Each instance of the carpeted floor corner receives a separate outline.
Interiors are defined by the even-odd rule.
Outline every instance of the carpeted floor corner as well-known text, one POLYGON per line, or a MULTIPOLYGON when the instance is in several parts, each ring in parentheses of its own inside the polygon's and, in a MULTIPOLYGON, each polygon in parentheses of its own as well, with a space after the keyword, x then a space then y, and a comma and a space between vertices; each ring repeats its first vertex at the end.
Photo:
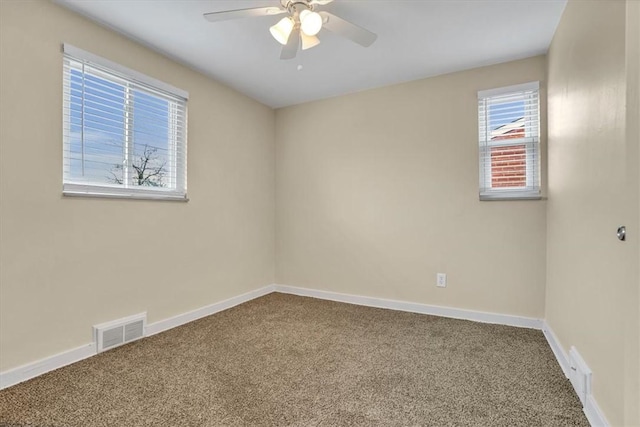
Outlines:
POLYGON ((60 427, 217 426, 589 426, 580 404, 540 331, 379 309, 274 293, 197 321, 99 355, 0 391, 0 426, 60 427))

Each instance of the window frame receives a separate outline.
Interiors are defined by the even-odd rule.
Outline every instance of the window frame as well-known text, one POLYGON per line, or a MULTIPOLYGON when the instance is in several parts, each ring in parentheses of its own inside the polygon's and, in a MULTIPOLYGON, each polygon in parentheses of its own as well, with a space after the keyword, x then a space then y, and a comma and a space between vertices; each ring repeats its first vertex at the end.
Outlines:
POLYGON ((541 189, 540 95, 540 85, 539 80, 521 84, 480 91, 478 93, 478 129, 479 137, 478 141, 479 179, 479 197, 480 201, 503 200, 538 200, 542 198, 541 189), (531 135, 526 135, 520 138, 493 140, 486 136, 490 133, 489 124, 489 115, 487 102, 492 99, 512 95, 520 95, 524 97, 528 93, 535 97, 535 114, 525 114, 525 118, 532 118, 533 124, 525 122, 524 128, 526 133, 534 130, 531 135), (493 171, 491 165, 491 149, 497 147, 521 146, 525 146, 525 186, 519 187, 493 187, 493 171), (485 167, 489 161, 489 168, 485 167))
MULTIPOLYGON (((187 194, 187 105, 189 97, 188 92, 66 43, 62 45, 63 55, 63 196, 76 196, 139 199, 188 201, 187 194), (96 76, 124 87, 125 93, 139 91, 168 100, 169 117, 179 117, 176 113, 178 103, 182 109, 182 118, 177 125, 170 120, 168 126, 171 130, 168 143, 170 148, 167 154, 168 161, 171 162, 171 172, 168 178, 171 184, 171 188, 140 186, 133 186, 129 184, 109 184, 101 182, 92 183, 73 179, 69 174, 66 160, 70 150, 71 120, 69 119, 71 111, 71 97, 70 93, 71 79, 71 67, 67 65, 70 60, 92 68, 91 76, 96 71, 106 76, 96 76), (181 133, 176 131, 179 126, 183 128, 181 133)), ((123 107, 125 127, 131 126, 133 120, 127 112, 126 101, 123 107)), ((134 145, 127 140, 131 137, 124 134, 125 144, 130 156, 134 145)))

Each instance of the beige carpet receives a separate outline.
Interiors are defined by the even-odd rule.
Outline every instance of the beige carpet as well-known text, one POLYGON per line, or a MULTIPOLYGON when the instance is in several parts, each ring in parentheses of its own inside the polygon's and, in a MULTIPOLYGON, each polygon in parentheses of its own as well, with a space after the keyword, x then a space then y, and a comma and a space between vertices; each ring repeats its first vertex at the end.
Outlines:
POLYGON ((158 335, 115 349, 0 392, 0 425, 52 427, 221 426, 588 426, 580 405, 540 331, 478 323, 364 307, 280 294, 272 294, 158 335))

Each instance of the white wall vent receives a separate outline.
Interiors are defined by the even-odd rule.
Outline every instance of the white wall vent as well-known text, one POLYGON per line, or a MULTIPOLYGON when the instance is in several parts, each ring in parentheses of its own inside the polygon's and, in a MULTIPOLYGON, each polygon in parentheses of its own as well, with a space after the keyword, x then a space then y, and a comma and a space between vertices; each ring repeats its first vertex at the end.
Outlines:
POLYGON ((575 390, 584 408, 586 404, 588 396, 591 394, 591 384, 592 372, 588 367, 583 359, 578 352, 575 347, 572 346, 569 353, 569 361, 570 367, 569 378, 573 387, 575 390))
POLYGON ((136 340, 145 336, 146 317, 146 313, 139 314, 96 325, 94 327, 94 337, 96 344, 97 352, 99 353, 136 340))

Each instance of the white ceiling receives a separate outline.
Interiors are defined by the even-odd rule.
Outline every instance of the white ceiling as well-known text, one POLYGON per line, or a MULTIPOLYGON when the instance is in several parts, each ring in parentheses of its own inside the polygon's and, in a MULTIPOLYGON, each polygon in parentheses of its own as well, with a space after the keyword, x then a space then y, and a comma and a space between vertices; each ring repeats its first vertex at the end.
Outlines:
POLYGON ((294 60, 279 60, 281 45, 270 36, 269 29, 282 16, 270 16, 212 23, 203 18, 202 13, 252 7, 279 6, 278 0, 55 0, 60 4, 102 23, 267 105, 276 108, 406 81, 542 54, 546 53, 567 0, 336 0, 323 9, 377 33, 379 37, 372 46, 365 48, 325 30, 320 32, 321 45, 299 53, 294 60))

